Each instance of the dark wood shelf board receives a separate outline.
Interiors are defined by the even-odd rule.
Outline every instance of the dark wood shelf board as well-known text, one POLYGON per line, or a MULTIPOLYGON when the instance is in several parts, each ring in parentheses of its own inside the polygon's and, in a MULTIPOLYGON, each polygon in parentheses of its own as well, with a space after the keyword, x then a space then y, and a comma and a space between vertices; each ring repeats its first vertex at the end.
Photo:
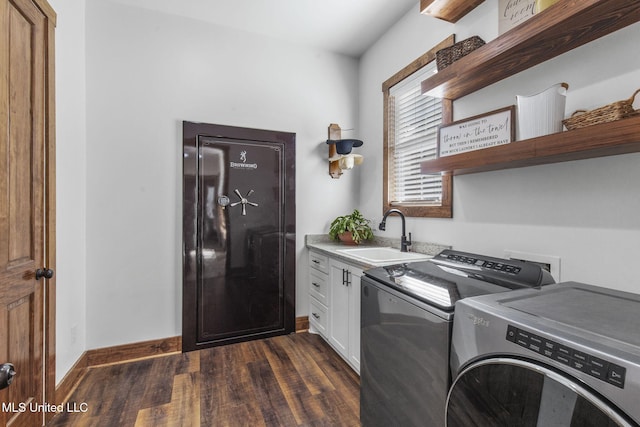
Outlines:
POLYGON ((422 82, 422 92, 431 96, 452 99, 457 99, 511 76, 634 23, 640 21, 640 0, 582 0, 578 2, 570 0, 560 0, 559 2, 457 61, 448 67, 422 82))
POLYGON ((614 122, 600 124, 522 141, 516 141, 509 144, 440 158, 423 162, 420 167, 423 174, 430 174, 449 172, 458 175, 523 167, 623 154, 640 152, 640 115, 614 122))

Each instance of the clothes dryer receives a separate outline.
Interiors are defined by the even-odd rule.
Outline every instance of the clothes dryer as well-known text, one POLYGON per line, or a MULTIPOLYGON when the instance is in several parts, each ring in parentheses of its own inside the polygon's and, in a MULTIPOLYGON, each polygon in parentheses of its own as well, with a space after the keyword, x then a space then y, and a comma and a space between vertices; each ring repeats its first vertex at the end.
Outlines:
POLYGON ((533 289, 516 290, 507 293, 474 297, 460 301, 456 305, 451 348, 451 370, 454 380, 447 399, 446 427, 487 427, 500 426, 545 427, 550 426, 567 427, 638 426, 640 422, 640 295, 572 282, 533 289))

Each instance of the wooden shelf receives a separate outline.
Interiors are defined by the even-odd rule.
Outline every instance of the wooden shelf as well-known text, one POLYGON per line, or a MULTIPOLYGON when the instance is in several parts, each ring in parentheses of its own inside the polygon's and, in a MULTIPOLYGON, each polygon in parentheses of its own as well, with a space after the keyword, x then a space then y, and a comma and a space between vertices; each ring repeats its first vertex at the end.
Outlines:
MULTIPOLYGON (((455 100, 553 58, 582 45, 640 21, 640 0, 561 0, 552 6, 452 64, 448 67, 422 82, 422 93, 432 96, 455 100)), ((640 152, 640 115, 627 119, 515 142, 505 145, 424 161, 421 165, 422 174, 449 172, 457 175, 553 163, 636 152, 640 152)))
POLYGON ((516 141, 508 144, 430 160, 421 163, 421 170, 423 174, 434 174, 442 172, 451 172, 456 175, 514 168, 576 160, 622 154, 640 152, 640 114, 633 117, 613 122, 605 123, 521 141, 516 141))
POLYGON ((616 31, 640 20, 640 0, 560 0, 559 2, 457 61, 448 67, 422 82, 422 92, 427 95, 455 100, 555 57, 582 45, 616 31))
POLYGON ((447 22, 454 23, 467 14, 485 0, 420 0, 420 10, 423 14, 447 21, 447 22))

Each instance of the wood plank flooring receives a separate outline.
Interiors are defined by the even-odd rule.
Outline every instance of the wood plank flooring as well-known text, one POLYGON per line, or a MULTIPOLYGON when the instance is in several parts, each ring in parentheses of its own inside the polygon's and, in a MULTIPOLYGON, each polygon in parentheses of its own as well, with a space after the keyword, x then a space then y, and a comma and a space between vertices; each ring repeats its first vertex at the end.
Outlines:
POLYGON ((79 412, 66 411, 55 416, 48 426, 56 427, 69 426, 132 426, 136 427, 161 426, 359 426, 359 378, 333 350, 318 336, 304 332, 290 335, 126 363, 91 368, 71 396, 68 408, 79 412))

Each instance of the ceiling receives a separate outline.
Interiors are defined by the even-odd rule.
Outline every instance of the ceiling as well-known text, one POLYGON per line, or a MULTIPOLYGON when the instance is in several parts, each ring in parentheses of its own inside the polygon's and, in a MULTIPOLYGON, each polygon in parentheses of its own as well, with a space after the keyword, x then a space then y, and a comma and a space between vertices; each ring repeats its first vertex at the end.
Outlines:
POLYGON ((123 4, 206 21, 221 25, 262 35, 287 40, 309 46, 358 57, 396 22, 411 9, 415 9, 415 13, 419 13, 419 0, 414 0, 113 0, 123 4))

